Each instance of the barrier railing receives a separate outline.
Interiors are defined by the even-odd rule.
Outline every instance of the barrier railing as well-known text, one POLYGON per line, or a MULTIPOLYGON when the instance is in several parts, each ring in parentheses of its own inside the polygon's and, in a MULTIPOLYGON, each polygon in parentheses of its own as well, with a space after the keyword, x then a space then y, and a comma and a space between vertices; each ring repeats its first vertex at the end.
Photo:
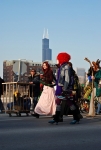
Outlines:
POLYGON ((30 111, 31 100, 30 99, 29 84, 29 83, 13 82, 9 82, 5 83, 2 83, 3 87, 3 93, 2 100, 4 107, 5 114, 6 113, 10 114, 9 115, 10 117, 12 113, 15 113, 18 117, 18 115, 21 116, 21 113, 26 113, 28 116, 28 114, 30 111))

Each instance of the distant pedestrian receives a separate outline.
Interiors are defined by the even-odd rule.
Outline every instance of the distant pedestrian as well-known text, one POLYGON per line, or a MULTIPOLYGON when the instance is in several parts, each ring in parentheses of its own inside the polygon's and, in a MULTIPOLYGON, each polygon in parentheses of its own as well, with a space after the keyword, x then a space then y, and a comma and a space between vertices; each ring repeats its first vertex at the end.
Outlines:
POLYGON ((5 87, 3 87, 2 83, 4 83, 4 78, 3 80, 0 76, 0 111, 1 113, 3 109, 4 111, 4 107, 1 99, 1 95, 3 95, 3 88, 5 91, 5 87))
POLYGON ((36 70, 34 69, 33 68, 30 72, 30 76, 28 77, 28 81, 30 85, 29 94, 31 98, 32 96, 34 108, 32 109, 34 109, 37 103, 39 95, 40 95, 40 75, 36 73, 36 70))

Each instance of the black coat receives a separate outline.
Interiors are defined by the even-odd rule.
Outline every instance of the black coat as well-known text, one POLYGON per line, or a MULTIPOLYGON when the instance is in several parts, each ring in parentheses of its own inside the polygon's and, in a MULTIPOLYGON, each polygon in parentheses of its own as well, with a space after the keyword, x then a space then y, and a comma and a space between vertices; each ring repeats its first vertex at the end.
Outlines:
POLYGON ((0 98, 3 93, 3 87, 2 83, 4 83, 4 81, 0 76, 0 98))
POLYGON ((32 82, 34 83, 30 85, 29 89, 30 91, 29 92, 31 97, 38 97, 40 94, 40 75, 35 74, 33 77, 31 76, 28 77, 28 82, 32 82))

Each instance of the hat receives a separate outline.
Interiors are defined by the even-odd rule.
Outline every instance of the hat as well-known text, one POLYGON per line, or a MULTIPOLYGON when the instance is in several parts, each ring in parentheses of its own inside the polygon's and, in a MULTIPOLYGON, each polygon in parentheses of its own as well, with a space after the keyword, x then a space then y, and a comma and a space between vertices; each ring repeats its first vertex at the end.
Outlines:
POLYGON ((72 58, 71 57, 68 53, 64 52, 62 52, 57 55, 57 59, 59 62, 59 64, 62 64, 66 62, 70 62, 68 61, 72 58))

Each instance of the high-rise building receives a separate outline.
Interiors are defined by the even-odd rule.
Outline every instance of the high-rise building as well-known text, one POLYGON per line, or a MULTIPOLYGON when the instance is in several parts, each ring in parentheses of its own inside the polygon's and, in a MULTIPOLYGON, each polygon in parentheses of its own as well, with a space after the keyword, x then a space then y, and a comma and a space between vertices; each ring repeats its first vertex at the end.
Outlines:
POLYGON ((79 78, 79 80, 80 84, 84 84, 86 80, 86 75, 85 68, 76 68, 75 70, 79 78))
POLYGON ((44 29, 44 32, 42 42, 42 62, 46 60, 52 60, 52 49, 49 48, 49 40, 48 29, 46 32, 44 29))
POLYGON ((47 51, 46 49, 46 59, 48 60, 52 60, 52 49, 48 49, 47 51))

